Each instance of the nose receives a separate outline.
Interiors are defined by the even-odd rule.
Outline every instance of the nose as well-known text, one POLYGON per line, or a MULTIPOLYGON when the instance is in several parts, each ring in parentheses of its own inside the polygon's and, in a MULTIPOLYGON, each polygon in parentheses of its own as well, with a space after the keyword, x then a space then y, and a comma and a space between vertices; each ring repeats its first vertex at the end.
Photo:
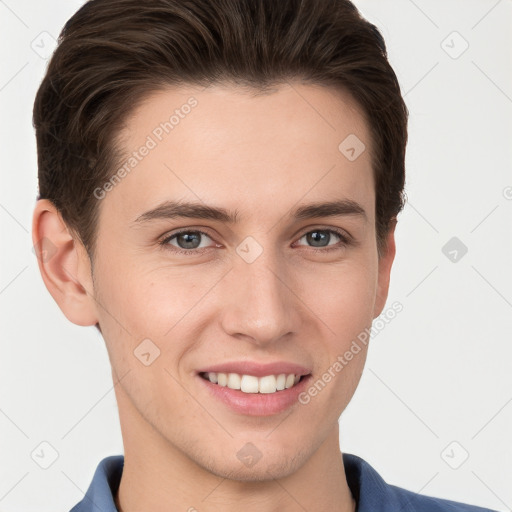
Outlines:
POLYGON ((282 261, 271 250, 265 250, 258 258, 250 263, 241 258, 235 258, 233 267, 224 281, 222 293, 227 299, 222 301, 221 313, 222 317, 221 322, 224 332, 235 337, 248 339, 251 343, 261 346, 269 345, 278 341, 285 336, 300 330, 301 317, 300 313, 301 305, 297 288, 297 276, 294 277, 289 265, 282 261))

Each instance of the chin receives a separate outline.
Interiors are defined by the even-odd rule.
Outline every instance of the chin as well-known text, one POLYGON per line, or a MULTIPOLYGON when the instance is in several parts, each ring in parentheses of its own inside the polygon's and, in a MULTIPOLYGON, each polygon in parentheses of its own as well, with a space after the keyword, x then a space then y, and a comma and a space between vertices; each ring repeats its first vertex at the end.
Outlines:
POLYGON ((256 461, 251 461, 246 464, 235 459, 235 463, 226 463, 226 460, 211 460, 205 465, 205 469, 219 477, 242 482, 259 482, 270 481, 286 477, 295 472, 299 468, 306 457, 304 453, 289 455, 283 454, 279 456, 274 453, 268 456, 262 455, 260 459, 256 461))

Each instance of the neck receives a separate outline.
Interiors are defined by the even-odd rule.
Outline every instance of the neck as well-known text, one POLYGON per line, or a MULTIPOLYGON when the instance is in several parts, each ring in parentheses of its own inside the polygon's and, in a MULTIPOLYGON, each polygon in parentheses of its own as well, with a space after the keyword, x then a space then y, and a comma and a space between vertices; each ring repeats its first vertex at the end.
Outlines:
POLYGON ((119 512, 132 512, 143 510, 158 512, 181 510, 189 512, 212 512, 220 510, 224 512, 238 512, 241 508, 246 512, 291 512, 297 509, 323 511, 355 512, 356 505, 347 483, 343 461, 339 446, 339 428, 337 422, 317 450, 295 472, 272 479, 272 469, 269 469, 269 478, 257 481, 223 478, 193 460, 182 450, 167 440, 141 417, 126 396, 118 396, 124 447, 124 467, 118 491, 114 499, 119 512))

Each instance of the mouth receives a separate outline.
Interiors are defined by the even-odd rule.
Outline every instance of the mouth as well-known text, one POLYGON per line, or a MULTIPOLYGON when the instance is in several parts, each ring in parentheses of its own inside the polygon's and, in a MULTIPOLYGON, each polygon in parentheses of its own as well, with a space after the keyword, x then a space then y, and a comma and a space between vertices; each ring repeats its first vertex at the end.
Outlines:
POLYGON ((293 373, 285 374, 284 373, 259 377, 247 374, 215 372, 200 372, 199 376, 210 383, 215 385, 248 394, 278 394, 296 386, 300 383, 309 378, 311 374, 302 375, 293 373))
POLYGON ((257 416, 261 417, 284 413, 290 409, 295 409, 301 404, 300 399, 301 395, 307 388, 313 378, 312 366, 285 360, 261 361, 239 359, 215 364, 211 364, 207 367, 198 368, 195 372, 201 390, 214 399, 214 403, 223 409, 226 407, 232 412, 246 416, 257 416))
POLYGON ((305 391, 313 377, 312 373, 304 374, 277 374, 256 376, 248 374, 213 372, 197 372, 197 379, 207 394, 219 404, 240 415, 256 417, 268 417, 285 412, 292 408, 297 408, 300 404, 299 398, 305 391))

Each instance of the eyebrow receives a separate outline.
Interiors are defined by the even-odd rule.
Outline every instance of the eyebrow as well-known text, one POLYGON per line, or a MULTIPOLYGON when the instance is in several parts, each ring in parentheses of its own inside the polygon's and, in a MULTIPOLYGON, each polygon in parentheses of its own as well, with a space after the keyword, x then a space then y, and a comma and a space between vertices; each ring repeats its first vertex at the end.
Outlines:
MULTIPOLYGON (((235 210, 231 212, 224 208, 211 206, 196 202, 178 201, 165 201, 156 207, 141 214, 135 219, 134 224, 139 224, 155 220, 164 219, 185 218, 206 219, 218 221, 230 224, 236 224, 239 220, 239 211, 235 210)), ((287 217, 299 220, 321 217, 329 217, 353 215, 367 219, 366 213, 363 207, 355 201, 348 199, 341 199, 327 202, 317 202, 300 206, 289 213, 287 217)))

